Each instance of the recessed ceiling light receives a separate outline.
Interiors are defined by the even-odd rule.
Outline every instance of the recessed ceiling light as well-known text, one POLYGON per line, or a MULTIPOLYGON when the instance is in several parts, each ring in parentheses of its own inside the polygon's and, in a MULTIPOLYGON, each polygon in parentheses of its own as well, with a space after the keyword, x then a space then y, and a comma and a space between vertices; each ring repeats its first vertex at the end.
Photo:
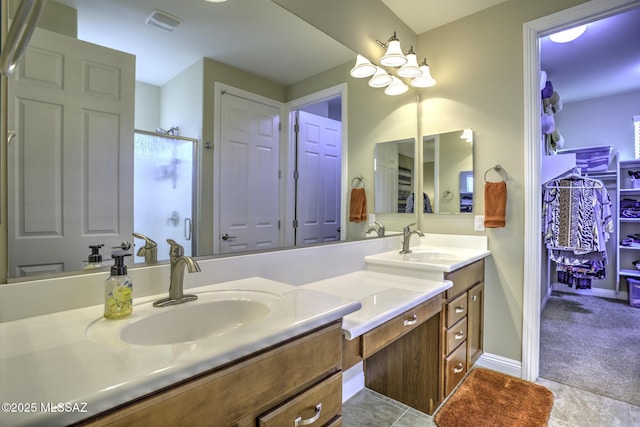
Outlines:
POLYGON ((556 43, 566 43, 574 40, 581 36, 585 32, 587 25, 582 25, 577 27, 566 30, 553 34, 549 36, 550 40, 556 43))

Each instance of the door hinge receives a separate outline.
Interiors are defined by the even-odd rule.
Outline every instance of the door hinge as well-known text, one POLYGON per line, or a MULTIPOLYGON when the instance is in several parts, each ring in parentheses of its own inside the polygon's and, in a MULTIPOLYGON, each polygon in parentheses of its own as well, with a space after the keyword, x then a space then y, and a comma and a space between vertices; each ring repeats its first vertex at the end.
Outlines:
POLYGON ((299 173, 296 169, 296 171, 294 171, 293 176, 293 178, 297 180, 299 177, 299 173))
POLYGON ((298 220, 293 220, 293 228, 298 228, 298 220))
POLYGON ((278 179, 281 179, 282 177, 282 172, 280 169, 278 172, 278 179))
POLYGON ((278 122, 278 131, 281 132, 282 130, 282 123, 280 122, 278 122))
POLYGON ((300 126, 297 122, 294 126, 294 132, 298 133, 300 130, 300 126))
POLYGON ((281 222, 282 221, 278 220, 278 229, 281 229, 281 222))

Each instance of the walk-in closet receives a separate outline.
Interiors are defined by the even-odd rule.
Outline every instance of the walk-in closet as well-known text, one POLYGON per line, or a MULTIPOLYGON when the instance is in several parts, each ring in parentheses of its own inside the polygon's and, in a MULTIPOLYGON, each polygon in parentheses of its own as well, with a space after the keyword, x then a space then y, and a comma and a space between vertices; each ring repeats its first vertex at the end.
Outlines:
POLYGON ((632 81, 625 75, 628 59, 640 57, 640 52, 621 51, 618 46, 628 46, 628 40, 640 40, 640 7, 589 22, 579 37, 572 42, 556 43, 546 37, 540 38, 542 157, 542 200, 540 211, 542 234, 540 341, 539 377, 640 406, 640 315, 640 123, 640 87, 626 84, 632 81))

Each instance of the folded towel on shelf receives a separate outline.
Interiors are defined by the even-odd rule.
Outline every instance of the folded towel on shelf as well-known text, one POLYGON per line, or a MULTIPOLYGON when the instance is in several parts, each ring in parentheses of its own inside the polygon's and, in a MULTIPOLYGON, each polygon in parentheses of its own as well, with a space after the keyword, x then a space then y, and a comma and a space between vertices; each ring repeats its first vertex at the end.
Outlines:
POLYGON ((367 215, 366 204, 366 194, 364 188, 353 188, 351 193, 350 208, 350 215, 349 219, 351 223, 352 222, 358 223, 366 220, 367 215))
POLYGON ((484 226, 488 228, 497 228, 504 227, 506 223, 506 212, 507 190, 506 181, 502 181, 498 182, 485 182, 484 201, 484 213, 485 217, 484 222, 484 226))

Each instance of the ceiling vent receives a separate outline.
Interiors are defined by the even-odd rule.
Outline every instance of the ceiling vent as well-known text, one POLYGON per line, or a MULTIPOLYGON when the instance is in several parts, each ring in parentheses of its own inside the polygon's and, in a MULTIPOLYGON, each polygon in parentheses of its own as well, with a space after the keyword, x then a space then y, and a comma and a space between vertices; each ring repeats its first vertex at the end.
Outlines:
POLYGON ((167 31, 173 31, 178 28, 181 24, 182 20, 165 12, 157 10, 154 10, 145 21, 146 24, 160 28, 167 31))

